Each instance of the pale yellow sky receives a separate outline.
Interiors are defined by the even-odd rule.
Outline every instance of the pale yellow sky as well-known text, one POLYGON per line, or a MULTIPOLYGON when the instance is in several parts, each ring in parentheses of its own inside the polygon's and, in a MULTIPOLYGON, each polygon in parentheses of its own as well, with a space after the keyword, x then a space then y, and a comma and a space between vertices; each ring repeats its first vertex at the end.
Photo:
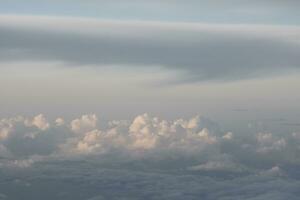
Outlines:
POLYGON ((109 118, 131 117, 137 114, 147 112, 169 117, 182 115, 187 116, 200 113, 211 115, 215 118, 226 120, 229 114, 236 117, 257 112, 270 117, 292 116, 300 112, 299 105, 300 95, 299 91, 300 81, 300 74, 295 74, 278 76, 261 79, 254 79, 239 81, 217 82, 205 82, 174 84, 167 84, 163 81, 177 77, 175 72, 171 73, 157 67, 153 67, 152 71, 142 70, 135 68, 106 67, 96 68, 89 66, 77 68, 67 67, 60 63, 32 62, 23 62, 19 63, 0 63, 0 88, 1 94, 0 103, 3 109, 0 115, 28 113, 32 115, 40 112, 52 115, 63 113, 71 116, 84 112, 95 112, 103 114, 109 118), (248 111, 238 115, 232 110, 248 111))

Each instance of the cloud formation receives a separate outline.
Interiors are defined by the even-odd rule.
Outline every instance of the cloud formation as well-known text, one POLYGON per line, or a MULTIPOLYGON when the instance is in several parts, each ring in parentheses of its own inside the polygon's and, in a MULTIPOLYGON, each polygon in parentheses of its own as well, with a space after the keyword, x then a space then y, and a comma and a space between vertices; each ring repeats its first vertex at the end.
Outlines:
POLYGON ((24 191, 23 196, 36 200, 42 196, 49 199, 117 199, 121 196, 128 199, 197 199, 200 195, 205 199, 264 199, 268 198, 281 199, 297 199, 299 193, 298 189, 300 176, 298 169, 300 162, 299 156, 300 134, 296 133, 275 134, 268 132, 246 134, 223 131, 216 122, 202 116, 196 116, 190 119, 182 119, 170 120, 162 119, 145 114, 139 115, 131 120, 112 120, 105 126, 99 126, 101 119, 93 114, 87 114, 73 120, 66 120, 61 117, 49 122, 44 115, 40 114, 34 117, 21 117, 5 118, 0 121, 0 197, 5 199, 19 199, 18 193, 13 190, 24 191), (112 191, 118 191, 119 196, 112 191), (46 192, 41 195, 38 191, 46 192))
POLYGON ((272 75, 288 72, 299 68, 300 61, 298 54, 300 47, 299 39, 300 28, 296 26, 238 25, 189 23, 174 23, 127 21, 105 21, 90 19, 29 16, 21 16, 1 15, 0 20, 0 29, 1 37, 0 58, 1 62, 30 60, 37 61, 41 60, 60 61, 69 66, 81 66, 92 65, 96 67, 107 66, 115 66, 143 68, 150 68, 154 66, 158 66, 168 70, 178 71, 181 75, 180 81, 234 80, 272 75))
POLYGON ((98 123, 98 117, 93 114, 84 115, 79 118, 67 122, 63 118, 59 118, 50 123, 44 115, 40 114, 32 118, 29 118, 20 116, 12 118, 5 118, 0 121, 0 138, 1 156, 14 160, 22 159, 20 160, 29 159, 33 156, 51 157, 60 156, 66 157, 96 155, 106 155, 110 154, 143 157, 147 156, 162 157, 167 156, 190 157, 200 163, 194 163, 191 169, 203 170, 225 168, 230 168, 234 166, 238 166, 239 170, 247 168, 262 169, 270 168, 275 166, 300 162, 298 155, 298 147, 300 143, 300 137, 298 133, 280 134, 275 134, 268 132, 253 133, 248 135, 223 131, 216 122, 202 116, 197 116, 190 119, 179 119, 170 121, 145 114, 140 115, 131 120, 118 120, 110 121, 104 128, 99 127, 98 123))
POLYGON ((45 130, 49 128, 49 124, 46 120, 44 116, 41 114, 34 117, 34 118, 30 120, 30 118, 28 121, 28 119, 24 121, 24 124, 29 127, 35 126, 36 127, 40 129, 41 130, 45 130))

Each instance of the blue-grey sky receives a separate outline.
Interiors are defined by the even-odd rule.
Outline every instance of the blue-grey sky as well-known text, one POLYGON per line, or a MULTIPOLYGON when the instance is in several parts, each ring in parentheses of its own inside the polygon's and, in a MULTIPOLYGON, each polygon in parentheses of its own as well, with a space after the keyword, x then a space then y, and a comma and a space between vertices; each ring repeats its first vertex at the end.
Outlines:
POLYGON ((298 9, 300 5, 298 1, 289 0, 285 1, 274 0, 252 1, 245 0, 199 1, 159 0, 150 1, 142 0, 120 1, 91 0, 35 1, 1 0, 0 15, 0 60, 1 116, 24 114, 46 113, 53 117, 63 114, 69 117, 88 112, 103 113, 107 119, 126 118, 145 112, 172 118, 202 113, 232 125, 239 124, 231 121, 243 119, 247 125, 249 120, 258 120, 276 117, 285 118, 292 123, 298 123, 300 111, 298 104, 299 100, 299 71, 300 33, 298 9), (227 118, 228 112, 234 118, 227 118), (244 112, 234 112, 241 109, 244 112))
POLYGON ((298 7, 300 2, 293 0, 288 0, 284 1, 280 0, 221 0, 222 1, 213 0, 209 1, 205 0, 190 0, 186 1, 174 0, 155 0, 151 1, 143 0, 91 0, 84 1, 78 0, 66 0, 56 1, 44 0, 40 1, 36 0, 23 1, 13 0, 1 0, 1 6, 0 11, 3 13, 26 14, 45 15, 56 15, 79 16, 93 17, 100 18, 119 19, 123 20, 128 19, 176 21, 201 21, 226 23, 257 23, 262 24, 266 23, 277 24, 299 24, 298 7))
POLYGON ((300 1, 288 0, 96 0, 0 0, 0 199, 17 200, 57 199, 88 200, 140 199, 151 200, 163 199, 246 200, 299 200, 300 132, 300 1))
MULTIPOLYGON (((108 118, 126 118, 142 112, 149 112, 168 117, 203 113, 226 120, 227 112, 238 108, 254 111, 264 111, 263 115, 270 117, 277 113, 282 117, 291 116, 292 120, 297 121, 299 95, 298 91, 299 81, 299 37, 300 29, 297 25, 277 24, 256 24, 216 23, 204 22, 160 21, 90 18, 82 17, 33 15, 31 13, 26 15, 6 14, 0 15, 1 35, 0 41, 1 77, 1 85, 2 97, 0 101, 3 106, 1 115, 48 113, 54 116, 59 112, 72 116, 86 112, 104 113, 108 118)), ((248 112, 240 112, 241 116, 248 112)))

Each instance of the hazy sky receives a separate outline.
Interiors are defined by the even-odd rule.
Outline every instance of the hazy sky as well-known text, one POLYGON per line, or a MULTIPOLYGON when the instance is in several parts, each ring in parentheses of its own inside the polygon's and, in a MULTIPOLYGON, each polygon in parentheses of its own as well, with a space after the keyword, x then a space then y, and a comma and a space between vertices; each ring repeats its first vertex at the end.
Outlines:
POLYGON ((270 200, 299 199, 300 163, 300 1, 292 0, 28 0, 0 0, 0 200, 38 199, 89 200, 117 199, 152 200, 162 199, 191 200, 199 199, 210 200, 270 200))
POLYGON ((299 2, 290 0, 286 1, 269 0, 259 1, 238 1, 234 0, 220 1, 160 1, 156 0, 152 1, 106 1, 102 0, 76 1, 33 1, 1 0, 0 17, 0 62, 1 116, 13 116, 19 114, 29 114, 46 113, 53 117, 63 114, 69 117, 84 113, 97 113, 103 115, 108 119, 118 118, 127 118, 145 112, 173 118, 201 113, 226 121, 228 115, 238 119, 256 120, 266 118, 285 118, 298 123, 300 111, 298 104, 300 95, 298 91, 300 83, 299 74, 300 31, 298 10, 299 2))

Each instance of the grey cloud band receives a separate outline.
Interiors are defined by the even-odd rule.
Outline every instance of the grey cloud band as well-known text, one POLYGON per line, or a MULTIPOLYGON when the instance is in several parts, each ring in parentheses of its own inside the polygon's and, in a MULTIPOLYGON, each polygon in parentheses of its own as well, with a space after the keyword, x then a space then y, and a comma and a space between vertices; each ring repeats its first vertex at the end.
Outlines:
POLYGON ((171 23, 141 22, 101 21, 85 19, 80 19, 20 16, 0 16, 0 61, 4 62, 11 61, 22 61, 26 60, 35 61, 60 61, 69 66, 81 66, 92 65, 96 67, 107 66, 112 66, 140 68, 150 68, 154 66, 159 66, 165 69, 179 71, 182 75, 178 81, 194 82, 212 80, 233 80, 257 77, 283 73, 293 69, 299 69, 300 59, 298 55, 300 51, 300 28, 294 27, 287 27, 243 25, 215 25, 191 23, 171 23))

